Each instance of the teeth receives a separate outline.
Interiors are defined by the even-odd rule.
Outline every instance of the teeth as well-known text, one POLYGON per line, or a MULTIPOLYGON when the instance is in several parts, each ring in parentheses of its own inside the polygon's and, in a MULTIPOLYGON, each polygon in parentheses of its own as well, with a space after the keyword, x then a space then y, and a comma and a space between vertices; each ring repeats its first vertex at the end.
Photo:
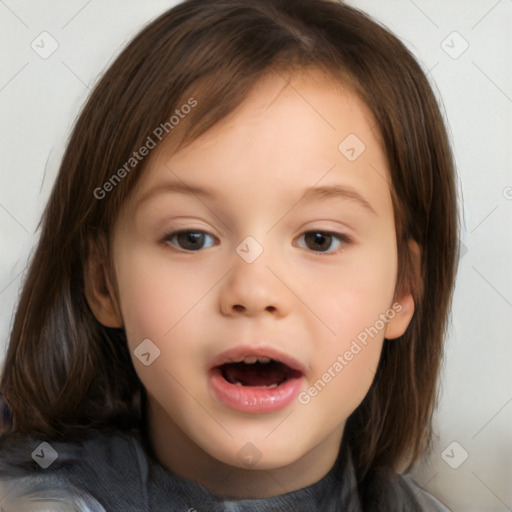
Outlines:
MULTIPOLYGON (((255 386, 258 388, 262 388, 269 389, 278 387, 281 384, 275 383, 274 384, 267 386, 255 386)), ((236 386, 243 386, 243 385, 240 381, 236 381, 232 383, 236 386)))
POLYGON ((242 361, 246 364, 254 364, 258 362, 262 364, 266 364, 270 363, 271 359, 267 357, 248 356, 243 359, 237 362, 242 362, 242 361))
POLYGON ((239 363, 243 362, 247 364, 254 364, 258 362, 262 364, 266 364, 270 363, 272 359, 268 357, 248 356, 246 357, 242 357, 232 361, 234 363, 239 363))

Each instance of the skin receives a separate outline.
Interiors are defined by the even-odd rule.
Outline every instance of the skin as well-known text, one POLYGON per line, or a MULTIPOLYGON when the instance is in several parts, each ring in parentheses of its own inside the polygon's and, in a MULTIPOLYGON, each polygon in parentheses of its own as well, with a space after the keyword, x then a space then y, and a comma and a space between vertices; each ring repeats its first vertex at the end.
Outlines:
POLYGON ((270 75, 261 81, 239 109, 176 154, 163 144, 154 152, 139 185, 121 211, 113 235, 114 278, 110 278, 101 259, 91 258, 88 300, 99 321, 108 326, 124 326, 136 370, 148 393, 148 420, 151 446, 162 465, 222 496, 251 498, 275 496, 311 485, 323 477, 334 465, 348 416, 358 407, 372 383, 385 337, 391 340, 403 334, 415 310, 411 294, 396 294, 397 249, 388 164, 368 109, 354 93, 315 70, 292 75, 289 85, 280 75, 270 75), (236 412, 214 398, 208 388, 207 370, 214 356, 240 344, 271 345, 299 360, 306 367, 302 390, 307 390, 343 355, 360 332, 376 323, 397 301, 402 309, 307 405, 295 400, 283 410, 266 414, 236 412), (306 188, 333 185, 353 188, 371 207, 345 196, 301 198, 306 188), (170 233, 185 229, 210 233, 204 249, 193 251, 182 250, 170 233), (147 368, 132 353, 144 339, 149 339, 161 350, 160 356, 147 368), (365 143, 366 149, 351 163, 337 148, 350 133, 365 143), (264 251, 253 263, 246 263, 235 250, 248 235, 255 239, 264 251), (307 231, 340 233, 351 240, 327 239, 328 251, 321 252, 303 236, 307 231), (156 187, 170 182, 211 189, 212 196, 168 191, 150 192, 156 187), (250 441, 261 457, 250 468, 238 456, 238 452, 250 441))

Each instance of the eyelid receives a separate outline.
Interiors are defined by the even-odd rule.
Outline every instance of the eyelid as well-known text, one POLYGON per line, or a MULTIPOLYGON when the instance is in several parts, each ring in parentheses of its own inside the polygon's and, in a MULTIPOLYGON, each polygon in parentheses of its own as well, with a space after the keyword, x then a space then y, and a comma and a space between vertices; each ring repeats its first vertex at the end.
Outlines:
POLYGON ((185 215, 184 212, 171 210, 166 214, 162 214, 161 218, 151 226, 157 236, 163 237, 175 232, 184 231, 194 231, 203 232, 212 235, 216 233, 218 237, 223 237, 229 234, 230 230, 226 226, 221 223, 215 222, 216 219, 203 215, 197 215, 191 212, 185 215))

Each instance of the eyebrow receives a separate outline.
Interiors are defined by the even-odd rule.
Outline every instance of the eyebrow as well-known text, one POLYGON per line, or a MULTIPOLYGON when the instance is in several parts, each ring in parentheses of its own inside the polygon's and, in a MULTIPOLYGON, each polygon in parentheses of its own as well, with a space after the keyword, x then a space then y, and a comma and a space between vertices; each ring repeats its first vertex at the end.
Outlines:
MULTIPOLYGON (((301 202, 310 202, 321 200, 336 198, 348 199, 354 201, 376 216, 376 211, 368 201, 356 190, 349 186, 333 185, 331 186, 310 187, 304 190, 301 197, 296 204, 297 205, 301 202)), ((215 197, 215 192, 210 189, 186 184, 182 182, 167 182, 167 183, 156 186, 147 191, 137 203, 138 206, 154 196, 163 193, 177 193, 193 195, 211 198, 215 197)))
POLYGON ((305 190, 300 200, 298 201, 311 201, 335 198, 340 198, 352 200, 356 202, 373 214, 377 216, 377 213, 370 203, 356 190, 349 186, 334 185, 330 186, 311 187, 305 190))
POLYGON ((143 203, 157 195, 164 193, 177 193, 201 196, 204 197, 214 197, 216 193, 212 190, 187 184, 183 182, 166 182, 165 184, 161 184, 151 188, 137 201, 137 207, 143 203))

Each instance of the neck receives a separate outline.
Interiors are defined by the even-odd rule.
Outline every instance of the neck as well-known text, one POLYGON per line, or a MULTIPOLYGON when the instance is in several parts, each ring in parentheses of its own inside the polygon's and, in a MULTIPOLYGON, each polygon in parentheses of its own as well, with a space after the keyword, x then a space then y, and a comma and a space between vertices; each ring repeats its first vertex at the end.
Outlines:
POLYGON ((147 410, 148 434, 151 449, 162 466, 181 477, 196 482, 215 495, 233 499, 248 499, 267 498, 288 493, 312 485, 324 477, 334 465, 340 444, 343 430, 334 432, 330 439, 325 440, 294 462, 285 466, 262 470, 241 468, 217 460, 191 440, 169 417, 165 411, 157 401, 148 395, 147 410))

